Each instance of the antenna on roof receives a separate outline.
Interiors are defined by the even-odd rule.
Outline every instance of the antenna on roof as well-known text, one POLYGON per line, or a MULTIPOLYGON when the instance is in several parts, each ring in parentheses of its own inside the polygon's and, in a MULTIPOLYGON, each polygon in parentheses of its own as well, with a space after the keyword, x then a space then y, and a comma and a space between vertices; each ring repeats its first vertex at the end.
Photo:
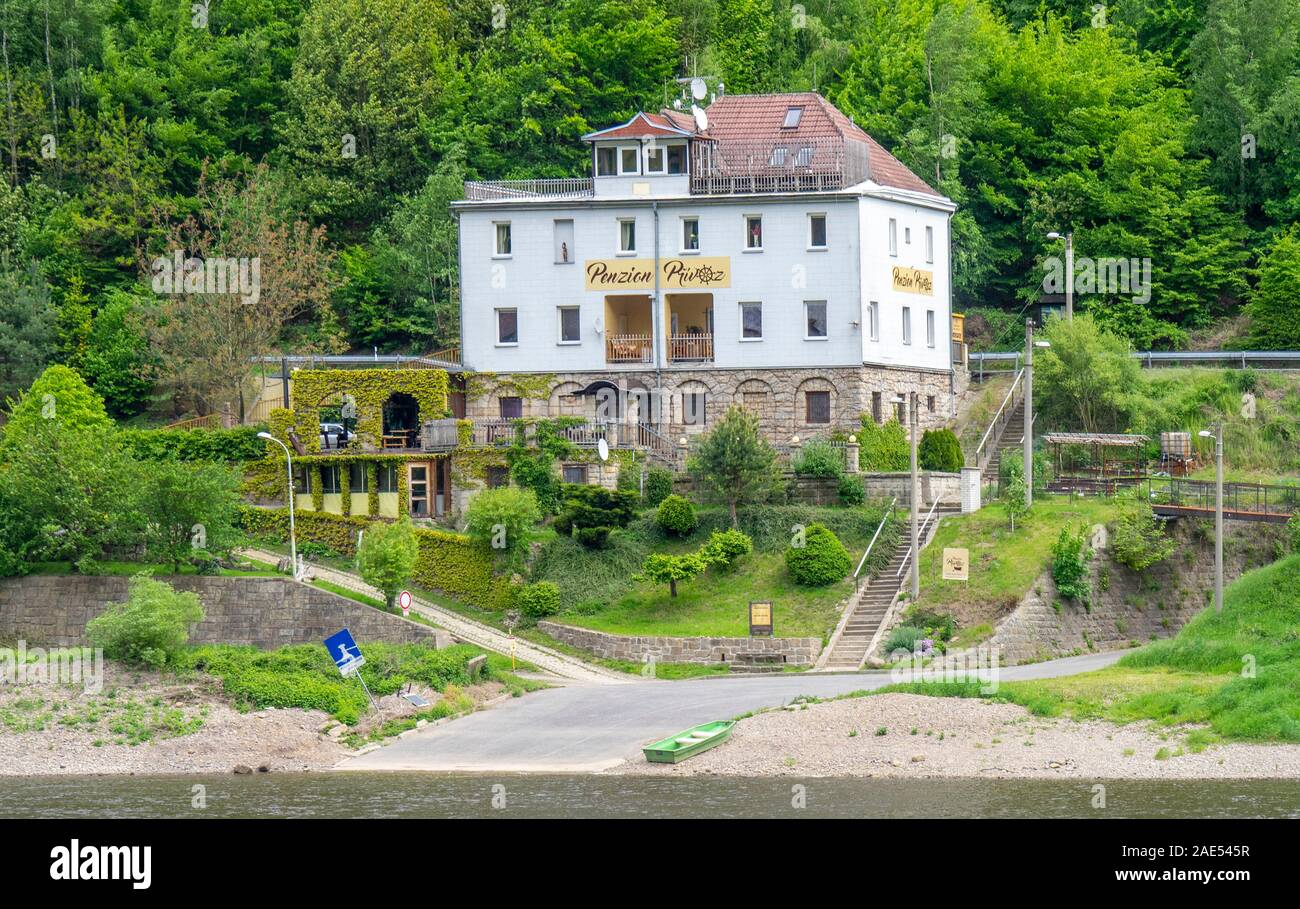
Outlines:
POLYGON ((692 105, 691 110, 697 128, 702 132, 708 130, 708 118, 706 112, 697 106, 692 105))

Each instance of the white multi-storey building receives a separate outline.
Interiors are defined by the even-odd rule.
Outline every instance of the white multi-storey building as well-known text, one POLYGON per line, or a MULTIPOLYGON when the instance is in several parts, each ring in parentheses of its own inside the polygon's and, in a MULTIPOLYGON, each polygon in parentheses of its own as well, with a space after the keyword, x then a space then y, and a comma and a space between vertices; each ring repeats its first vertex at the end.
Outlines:
POLYGON ((774 439, 855 426, 863 413, 888 420, 904 393, 919 392, 922 423, 932 425, 949 419, 956 385, 951 307, 950 200, 935 191, 818 94, 718 97, 699 118, 668 110, 586 135, 593 161, 591 178, 467 183, 465 200, 453 204, 460 226, 462 357, 467 369, 496 376, 468 399, 468 416, 481 419, 570 413, 638 425, 643 436, 672 439, 703 429, 732 402, 755 408, 774 439))

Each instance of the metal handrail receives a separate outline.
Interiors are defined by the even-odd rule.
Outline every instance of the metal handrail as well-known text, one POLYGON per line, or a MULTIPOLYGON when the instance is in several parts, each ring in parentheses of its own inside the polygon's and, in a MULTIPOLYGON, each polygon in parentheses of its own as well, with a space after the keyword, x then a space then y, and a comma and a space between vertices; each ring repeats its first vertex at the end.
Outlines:
MULTIPOLYGON (((906 566, 912 554, 912 548, 910 544, 896 573, 896 577, 901 576, 903 570, 906 566)), ((940 500, 936 498, 922 523, 922 527, 928 526, 931 518, 940 500)), ((921 541, 918 540, 918 547, 921 541)))
MULTIPOLYGON (((1288 364, 1277 368, 1300 368, 1300 351, 1291 350, 1267 351, 1239 351, 1218 350, 1214 351, 1131 351, 1129 356, 1149 368, 1164 364, 1185 362, 1208 363, 1220 362, 1244 368, 1250 365, 1271 363, 1288 364)), ((989 351, 985 352, 973 352, 968 355, 970 361, 979 361, 982 371, 984 362, 1018 362, 1023 355, 1023 351, 989 351)))
POLYGON ((897 501, 896 495, 891 501, 889 508, 886 510, 879 524, 854 573, 855 587, 855 592, 859 586, 859 577, 867 559, 882 531, 884 526, 891 517, 897 501))
POLYGON ((1016 375, 1001 405, 995 414, 979 445, 976 450, 975 455, 976 466, 983 468, 988 456, 982 456, 983 449, 995 427, 999 428, 999 434, 1009 420, 1012 411, 1006 411, 1006 421, 1001 420, 1009 402, 1021 386, 1024 373, 1023 367, 1016 375))

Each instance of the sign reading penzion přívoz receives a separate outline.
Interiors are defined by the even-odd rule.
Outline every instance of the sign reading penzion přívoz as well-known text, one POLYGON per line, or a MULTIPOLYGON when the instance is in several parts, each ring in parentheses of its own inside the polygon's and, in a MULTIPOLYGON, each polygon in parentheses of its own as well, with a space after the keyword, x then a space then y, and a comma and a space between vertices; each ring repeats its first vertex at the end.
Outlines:
MULTIPOLYGON (((660 285, 666 289, 699 289, 730 288, 730 257, 681 257, 660 260, 660 285)), ((655 276, 654 263, 651 259, 607 259, 603 260, 585 260, 585 290, 653 289, 655 276)))
POLYGON ((894 290, 917 294, 933 295, 933 272, 908 267, 896 266, 892 270, 892 285, 894 290))

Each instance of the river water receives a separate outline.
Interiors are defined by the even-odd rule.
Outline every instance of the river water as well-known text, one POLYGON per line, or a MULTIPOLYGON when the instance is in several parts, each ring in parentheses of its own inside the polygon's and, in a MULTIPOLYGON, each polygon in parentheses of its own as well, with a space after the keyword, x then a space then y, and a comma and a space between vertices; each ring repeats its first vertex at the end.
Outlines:
POLYGON ((1300 781, 1104 781, 1105 808, 1094 807, 1097 781, 1017 780, 943 780, 686 778, 574 775, 364 773, 326 773, 241 776, 0 778, 0 817, 111 818, 274 817, 456 818, 490 816, 527 818, 800 817, 869 818, 940 817, 1098 817, 1211 818, 1300 817, 1300 781))

